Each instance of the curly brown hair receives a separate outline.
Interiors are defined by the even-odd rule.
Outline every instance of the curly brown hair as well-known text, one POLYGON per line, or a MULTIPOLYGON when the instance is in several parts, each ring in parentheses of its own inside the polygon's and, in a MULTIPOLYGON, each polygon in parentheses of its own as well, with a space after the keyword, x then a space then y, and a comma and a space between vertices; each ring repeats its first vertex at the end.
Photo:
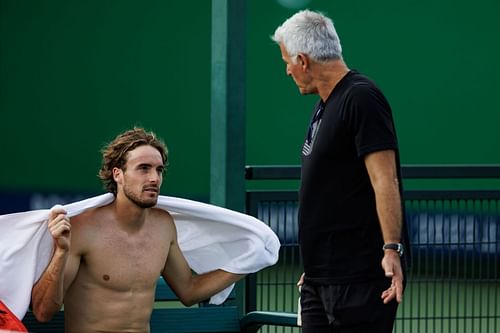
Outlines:
POLYGON ((102 154, 102 165, 98 175, 102 182, 106 190, 112 193, 116 196, 117 192, 117 185, 113 177, 113 168, 117 167, 125 171, 125 167, 127 160, 127 153, 132 150, 140 146, 149 145, 157 149, 160 153, 166 168, 168 161, 168 150, 164 142, 160 139, 152 132, 148 132, 139 127, 134 127, 134 128, 118 135, 116 138, 101 150, 102 154))

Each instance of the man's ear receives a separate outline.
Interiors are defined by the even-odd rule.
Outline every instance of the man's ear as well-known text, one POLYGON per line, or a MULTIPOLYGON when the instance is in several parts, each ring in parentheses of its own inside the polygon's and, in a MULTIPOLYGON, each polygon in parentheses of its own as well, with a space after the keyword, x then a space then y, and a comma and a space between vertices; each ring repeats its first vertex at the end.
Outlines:
POLYGON ((306 54, 302 53, 298 53, 297 56, 297 61, 300 65, 303 71, 306 72, 310 66, 309 59, 306 54))
POLYGON ((123 175, 123 170, 117 167, 114 167, 112 171, 114 181, 117 183, 120 183, 122 179, 123 175))

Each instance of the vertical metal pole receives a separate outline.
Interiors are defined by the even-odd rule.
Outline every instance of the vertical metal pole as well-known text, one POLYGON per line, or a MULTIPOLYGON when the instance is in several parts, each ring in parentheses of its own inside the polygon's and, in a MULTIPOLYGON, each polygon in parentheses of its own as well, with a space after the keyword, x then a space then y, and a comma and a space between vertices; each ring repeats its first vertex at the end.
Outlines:
MULTIPOLYGON (((243 212, 245 208, 245 181, 244 177, 245 153, 246 75, 246 0, 212 0, 211 100, 210 187, 210 203, 243 212)), ((237 305, 240 311, 240 316, 245 313, 245 285, 243 280, 236 284, 237 305)))
POLYGON ((244 212, 245 189, 244 176, 245 154, 246 73, 246 0, 212 0, 212 52, 211 91, 211 124, 210 199, 211 203, 244 212))

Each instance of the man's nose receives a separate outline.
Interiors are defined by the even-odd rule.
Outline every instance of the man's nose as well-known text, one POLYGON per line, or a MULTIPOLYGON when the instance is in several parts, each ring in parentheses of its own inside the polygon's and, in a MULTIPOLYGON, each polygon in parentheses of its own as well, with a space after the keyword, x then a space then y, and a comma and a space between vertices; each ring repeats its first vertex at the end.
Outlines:
POLYGON ((161 175, 156 172, 151 172, 149 179, 150 182, 153 183, 158 183, 160 181, 161 175))

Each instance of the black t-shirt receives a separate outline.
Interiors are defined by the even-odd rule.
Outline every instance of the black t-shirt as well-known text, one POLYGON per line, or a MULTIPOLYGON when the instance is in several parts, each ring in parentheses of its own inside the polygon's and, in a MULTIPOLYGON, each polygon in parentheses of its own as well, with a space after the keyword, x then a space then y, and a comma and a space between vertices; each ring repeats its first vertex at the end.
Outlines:
MULTIPOLYGON (((398 152, 397 140, 390 106, 383 94, 370 79, 354 71, 350 71, 336 86, 324 104, 320 100, 315 108, 314 126, 310 127, 302 153, 302 172, 299 199, 299 241, 304 264, 304 271, 308 282, 321 284, 363 281, 385 276, 381 267, 383 240, 375 205, 375 197, 365 165, 364 158, 369 153, 381 150, 392 149, 398 152), (320 108, 324 108, 323 112, 315 112, 320 108)), ((399 156, 397 160, 399 170, 399 156)))

